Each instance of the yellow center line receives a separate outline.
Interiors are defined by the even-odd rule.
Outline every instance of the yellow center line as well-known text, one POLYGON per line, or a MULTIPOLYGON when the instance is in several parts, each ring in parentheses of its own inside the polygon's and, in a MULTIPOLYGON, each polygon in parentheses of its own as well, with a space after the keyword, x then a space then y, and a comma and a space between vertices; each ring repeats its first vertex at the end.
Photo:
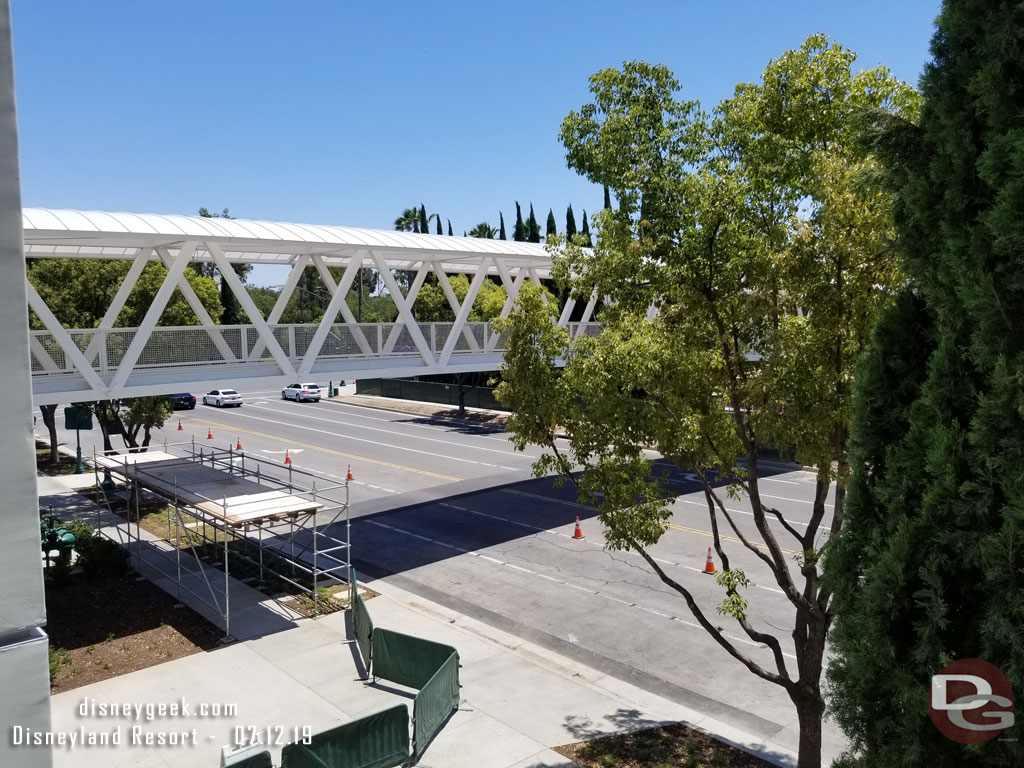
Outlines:
POLYGON ((293 440, 288 440, 282 437, 210 420, 200 420, 195 418, 181 417, 182 422, 186 421, 223 428, 229 431, 264 437, 269 439, 281 441, 285 443, 355 460, 415 473, 453 482, 462 482, 462 478, 441 474, 353 454, 338 451, 320 446, 293 440))

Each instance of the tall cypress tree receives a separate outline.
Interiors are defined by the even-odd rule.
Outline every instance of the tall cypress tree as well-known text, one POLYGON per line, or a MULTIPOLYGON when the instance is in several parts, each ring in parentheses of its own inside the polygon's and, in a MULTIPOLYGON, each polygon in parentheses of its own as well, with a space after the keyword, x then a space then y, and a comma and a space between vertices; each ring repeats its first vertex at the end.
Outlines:
POLYGON ((425 208, 425 206, 421 204, 419 211, 419 218, 418 222, 419 226, 419 232, 425 234, 429 234, 429 224, 425 208))
POLYGON ((500 223, 499 230, 499 240, 507 240, 505 225, 503 217, 503 213, 499 212, 499 219, 500 223))
MULTIPOLYGON (((876 125, 876 143, 890 150, 889 175, 898 194, 899 241, 909 280, 905 293, 880 320, 856 380, 851 438, 852 466, 843 535, 827 557, 825 577, 835 583, 831 710, 853 744, 850 765, 890 768, 951 768, 965 765, 1024 766, 1024 741, 1015 738, 1021 726, 983 744, 966 747, 944 738, 928 718, 930 679, 953 659, 980 658, 1001 668, 1018 698, 1024 693, 1024 362, 1024 194, 1017 158, 1024 157, 1024 91, 1021 87, 1024 11, 1011 0, 946 0, 932 45, 934 60, 921 80, 924 103, 919 126, 876 125)), ((976 711, 960 713, 968 721, 984 723, 976 711)))
POLYGON ((581 234, 585 240, 584 245, 587 247, 592 247, 592 241, 589 229, 587 215, 584 208, 583 213, 581 234))
POLYGON ((607 183, 603 187, 604 198, 604 202, 603 206, 605 210, 610 210, 611 208, 610 192, 607 183))
POLYGON ((526 228, 522 218, 520 204, 516 201, 516 221, 512 240, 522 242, 526 241, 526 228))
POLYGON ((527 241, 533 243, 540 243, 540 231, 538 223, 535 216, 533 207, 531 202, 529 216, 527 223, 527 241))
POLYGON ((444 233, 442 227, 441 221, 439 215, 436 218, 436 235, 443 235, 444 233))
POLYGON ((570 203, 567 209, 566 218, 566 241, 570 244, 577 233, 577 229, 574 214, 570 203))
POLYGON ((553 210, 549 209, 546 223, 545 240, 546 240, 552 236, 557 234, 557 228, 555 219, 553 214, 553 210))
POLYGON ((449 236, 453 236, 452 226, 450 220, 447 220, 447 235, 449 236))

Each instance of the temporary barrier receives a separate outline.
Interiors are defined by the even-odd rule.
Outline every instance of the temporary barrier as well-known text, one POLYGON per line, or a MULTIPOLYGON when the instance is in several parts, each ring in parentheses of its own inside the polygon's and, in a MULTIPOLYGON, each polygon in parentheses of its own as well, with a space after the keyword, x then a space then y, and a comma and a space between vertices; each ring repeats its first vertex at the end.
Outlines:
POLYGON ((221 764, 222 768, 273 768, 270 752, 264 749, 260 750, 257 748, 248 748, 240 751, 234 751, 230 754, 222 754, 221 764))
POLYGON ((358 591, 358 586, 355 571, 352 569, 350 583, 350 603, 352 611, 354 631, 356 640, 367 676, 371 674, 372 654, 372 637, 374 629, 372 620, 364 602, 358 591))
POLYGON ((460 697, 459 668, 459 655, 453 650, 449 657, 415 696, 413 712, 413 755, 417 760, 436 733, 451 713, 458 708, 460 697))
MULTIPOLYGON (((459 665, 459 653, 451 646, 382 628, 375 629, 372 620, 358 589, 357 578, 354 569, 350 571, 350 597, 356 641, 368 675, 418 689, 414 702, 412 726, 412 754, 418 759, 451 713, 457 710, 460 698, 459 665)), ((337 763, 344 768, 348 768, 350 763, 337 763)), ((281 768, 292 768, 287 763, 281 768)), ((336 765, 325 761, 324 765, 336 765)))
POLYGON ((450 655, 457 652, 453 647, 386 629, 379 628, 374 630, 372 637, 373 655, 373 676, 413 688, 419 689, 425 686, 435 673, 447 660, 450 655))
POLYGON ((403 765, 409 758, 409 716, 407 706, 403 703, 313 736, 309 744, 291 743, 283 747, 281 768, 386 768, 403 765))
MULTIPOLYGON (((360 379, 356 381, 358 394, 389 397, 455 406, 459 406, 459 385, 449 384, 425 381, 415 381, 404 379, 360 379)), ((463 402, 466 407, 482 408, 494 410, 508 410, 494 399, 493 388, 463 385, 462 390, 463 402)))

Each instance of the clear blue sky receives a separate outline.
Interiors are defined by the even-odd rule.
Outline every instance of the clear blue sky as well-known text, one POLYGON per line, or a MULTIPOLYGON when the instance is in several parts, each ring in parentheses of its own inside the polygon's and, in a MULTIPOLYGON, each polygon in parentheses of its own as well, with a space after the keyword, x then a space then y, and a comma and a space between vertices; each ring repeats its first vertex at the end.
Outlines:
POLYGON ((402 209, 422 202, 462 233, 484 219, 496 226, 500 209, 511 229, 516 199, 526 211, 532 201, 541 224, 552 207, 561 230, 567 204, 578 216, 601 206, 601 190, 566 168, 557 133, 564 114, 588 101, 588 75, 631 58, 664 63, 674 71, 687 98, 697 98, 708 108, 731 95, 736 83, 757 80, 767 61, 819 31, 859 53, 856 69, 882 64, 915 85, 926 61, 939 0, 664 2, 388 2, 232 0, 78 0, 12 0, 23 200, 27 206, 192 214, 201 206, 244 218, 388 228, 402 209))

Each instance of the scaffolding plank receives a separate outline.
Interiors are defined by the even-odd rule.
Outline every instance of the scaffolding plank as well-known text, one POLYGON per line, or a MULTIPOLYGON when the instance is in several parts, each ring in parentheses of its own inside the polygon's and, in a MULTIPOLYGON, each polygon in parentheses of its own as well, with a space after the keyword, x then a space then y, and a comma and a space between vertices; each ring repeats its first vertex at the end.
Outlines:
POLYGON ((224 470, 159 451, 96 457, 97 466, 139 483, 142 487, 179 500, 229 525, 257 524, 263 521, 314 514, 323 504, 277 490, 267 490, 265 486, 239 476, 227 475, 224 470))

